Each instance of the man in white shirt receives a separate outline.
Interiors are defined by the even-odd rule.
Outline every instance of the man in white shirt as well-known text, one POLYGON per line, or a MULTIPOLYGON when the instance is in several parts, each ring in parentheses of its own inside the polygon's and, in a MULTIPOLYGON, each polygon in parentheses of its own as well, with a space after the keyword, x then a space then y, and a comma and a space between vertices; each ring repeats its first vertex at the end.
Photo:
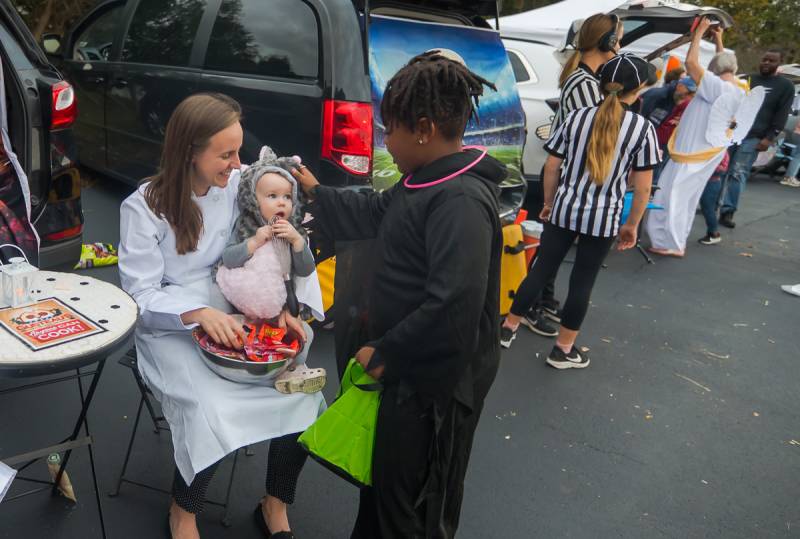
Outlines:
POLYGON ((700 42, 711 26, 710 20, 703 17, 695 31, 686 62, 687 73, 698 85, 697 94, 684 113, 668 144, 670 160, 664 168, 659 179, 660 190, 655 194, 654 203, 664 207, 664 211, 653 211, 649 213, 646 224, 647 233, 651 240, 651 252, 666 256, 683 257, 686 243, 695 215, 695 210, 706 183, 724 156, 725 148, 713 147, 707 140, 706 131, 713 104, 722 95, 733 92, 743 92, 736 83, 737 60, 732 53, 720 52, 712 60, 707 71, 700 65, 699 56, 700 42))

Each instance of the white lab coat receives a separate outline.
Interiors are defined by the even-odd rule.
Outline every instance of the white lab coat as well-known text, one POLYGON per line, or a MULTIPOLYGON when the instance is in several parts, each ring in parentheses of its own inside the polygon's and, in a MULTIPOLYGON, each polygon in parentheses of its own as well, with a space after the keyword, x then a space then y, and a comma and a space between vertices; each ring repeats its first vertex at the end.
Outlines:
POLYGON ((136 300, 141 312, 135 335, 139 369, 146 383, 160 402, 171 431, 176 465, 186 483, 190 484, 197 473, 242 446, 305 430, 326 407, 322 393, 284 395, 269 387, 237 383, 221 378, 207 367, 191 336, 191 326, 185 326, 179 317, 182 313, 208 305, 227 312, 233 311, 211 278, 212 268, 220 258, 238 214, 236 200, 240 173, 234 171, 226 188, 212 187, 204 197, 194 197, 203 214, 203 231, 196 251, 182 255, 177 255, 175 235, 168 223, 154 215, 144 199, 141 187, 124 201, 121 208, 119 267, 122 287, 136 300))

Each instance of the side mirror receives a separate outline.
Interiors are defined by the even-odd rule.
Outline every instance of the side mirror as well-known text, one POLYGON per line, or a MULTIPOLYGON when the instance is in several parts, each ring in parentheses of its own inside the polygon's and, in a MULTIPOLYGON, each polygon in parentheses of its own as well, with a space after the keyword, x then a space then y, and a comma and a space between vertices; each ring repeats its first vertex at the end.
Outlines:
POLYGON ((42 39, 42 46, 44 50, 47 54, 54 55, 60 55, 62 46, 61 36, 57 34, 44 34, 41 39, 42 39))

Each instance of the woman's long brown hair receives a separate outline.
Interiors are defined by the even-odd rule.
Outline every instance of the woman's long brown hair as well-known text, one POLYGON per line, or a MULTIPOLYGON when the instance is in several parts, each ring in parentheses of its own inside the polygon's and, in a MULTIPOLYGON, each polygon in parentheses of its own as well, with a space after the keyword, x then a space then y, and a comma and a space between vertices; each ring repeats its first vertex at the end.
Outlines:
MULTIPOLYGON (((599 44, 602 37, 614 28, 614 18, 608 14, 599 13, 589 17, 583 22, 576 38, 575 49, 563 68, 559 78, 559 87, 562 89, 568 77, 577 69, 582 57, 583 52, 596 48, 599 44)), ((621 21, 615 29, 619 32, 621 21)))
POLYGON ((241 117, 241 107, 235 100, 223 94, 208 93, 193 95, 183 100, 174 111, 167 124, 158 173, 144 180, 149 183, 144 190, 144 198, 155 215, 169 223, 176 236, 176 250, 180 255, 195 251, 203 228, 202 212, 192 198, 193 157, 205 150, 214 135, 239 121, 241 117))

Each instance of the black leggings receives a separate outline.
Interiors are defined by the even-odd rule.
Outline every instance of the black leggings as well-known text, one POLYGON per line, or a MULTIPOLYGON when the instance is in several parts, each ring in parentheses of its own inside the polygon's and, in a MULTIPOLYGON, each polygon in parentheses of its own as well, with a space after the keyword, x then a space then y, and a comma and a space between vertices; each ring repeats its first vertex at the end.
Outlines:
POLYGON ((546 223, 535 260, 530 271, 519 287, 510 310, 513 315, 524 316, 539 297, 549 279, 554 276, 576 237, 578 238, 576 257, 570 278, 568 294, 562 312, 562 327, 575 331, 579 330, 588 309, 591 292, 601 266, 615 239, 586 235, 546 223))
MULTIPOLYGON (((307 457, 306 453, 297 442, 300 433, 294 433, 271 440, 268 455, 268 461, 266 477, 266 491, 268 495, 275 497, 288 504, 293 504, 298 478, 307 457)), ((187 485, 176 467, 172 492, 177 505, 186 511, 195 514, 202 512, 208 486, 220 462, 218 461, 196 474, 191 485, 187 485)))

